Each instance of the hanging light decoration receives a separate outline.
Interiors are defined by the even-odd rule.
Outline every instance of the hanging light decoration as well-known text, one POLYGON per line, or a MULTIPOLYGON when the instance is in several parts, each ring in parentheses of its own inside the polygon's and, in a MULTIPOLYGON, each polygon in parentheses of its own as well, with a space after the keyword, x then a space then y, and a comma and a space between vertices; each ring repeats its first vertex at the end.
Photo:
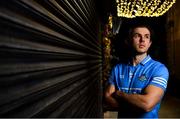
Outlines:
POLYGON ((161 16, 162 15, 171 8, 171 6, 177 1, 175 0, 116 0, 117 6, 117 16, 121 17, 132 18, 136 17, 137 16, 155 17, 161 16))

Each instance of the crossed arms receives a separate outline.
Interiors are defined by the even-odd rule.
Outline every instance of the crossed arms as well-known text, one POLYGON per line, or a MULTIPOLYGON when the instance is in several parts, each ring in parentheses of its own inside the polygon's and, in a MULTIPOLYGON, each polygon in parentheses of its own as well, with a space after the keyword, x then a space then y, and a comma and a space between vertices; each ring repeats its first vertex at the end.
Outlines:
POLYGON ((141 109, 147 112, 151 111, 156 104, 160 101, 164 93, 164 90, 158 87, 151 85, 147 86, 144 91, 143 94, 128 94, 121 91, 115 89, 115 86, 111 84, 111 85, 108 86, 105 92, 105 99, 108 104, 113 108, 117 108, 121 107, 121 102, 122 100, 133 106, 141 109))

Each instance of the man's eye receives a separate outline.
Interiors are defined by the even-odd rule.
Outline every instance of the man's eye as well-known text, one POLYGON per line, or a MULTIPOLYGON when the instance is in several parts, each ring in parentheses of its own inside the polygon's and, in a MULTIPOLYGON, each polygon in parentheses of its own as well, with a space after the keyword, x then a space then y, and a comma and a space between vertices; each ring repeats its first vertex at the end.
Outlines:
POLYGON ((136 38, 140 37, 140 34, 134 34, 134 38, 136 38))
POLYGON ((145 35, 145 38, 150 39, 150 36, 149 35, 145 35))

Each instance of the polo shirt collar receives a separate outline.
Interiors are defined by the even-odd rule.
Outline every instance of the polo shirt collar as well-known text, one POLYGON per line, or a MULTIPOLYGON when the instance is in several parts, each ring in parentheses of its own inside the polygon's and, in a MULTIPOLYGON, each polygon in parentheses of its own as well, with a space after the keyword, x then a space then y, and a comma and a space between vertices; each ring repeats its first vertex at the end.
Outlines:
MULTIPOLYGON (((139 63, 143 65, 144 65, 151 60, 151 59, 150 55, 148 55, 139 63)), ((128 64, 131 65, 131 61, 129 60, 128 64)))
POLYGON ((143 66, 144 65, 151 60, 151 59, 150 55, 148 55, 140 62, 143 66))

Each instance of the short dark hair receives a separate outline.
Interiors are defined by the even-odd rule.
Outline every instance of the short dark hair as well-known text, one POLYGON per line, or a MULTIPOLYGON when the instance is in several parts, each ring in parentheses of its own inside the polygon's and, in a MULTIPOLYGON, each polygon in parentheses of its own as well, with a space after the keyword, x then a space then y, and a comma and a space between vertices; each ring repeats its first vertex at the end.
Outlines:
POLYGON ((154 37, 154 30, 153 32, 152 27, 146 24, 137 24, 133 25, 130 27, 128 35, 129 35, 129 39, 131 39, 133 36, 134 29, 139 27, 143 27, 147 28, 150 32, 150 40, 153 41, 154 37))

